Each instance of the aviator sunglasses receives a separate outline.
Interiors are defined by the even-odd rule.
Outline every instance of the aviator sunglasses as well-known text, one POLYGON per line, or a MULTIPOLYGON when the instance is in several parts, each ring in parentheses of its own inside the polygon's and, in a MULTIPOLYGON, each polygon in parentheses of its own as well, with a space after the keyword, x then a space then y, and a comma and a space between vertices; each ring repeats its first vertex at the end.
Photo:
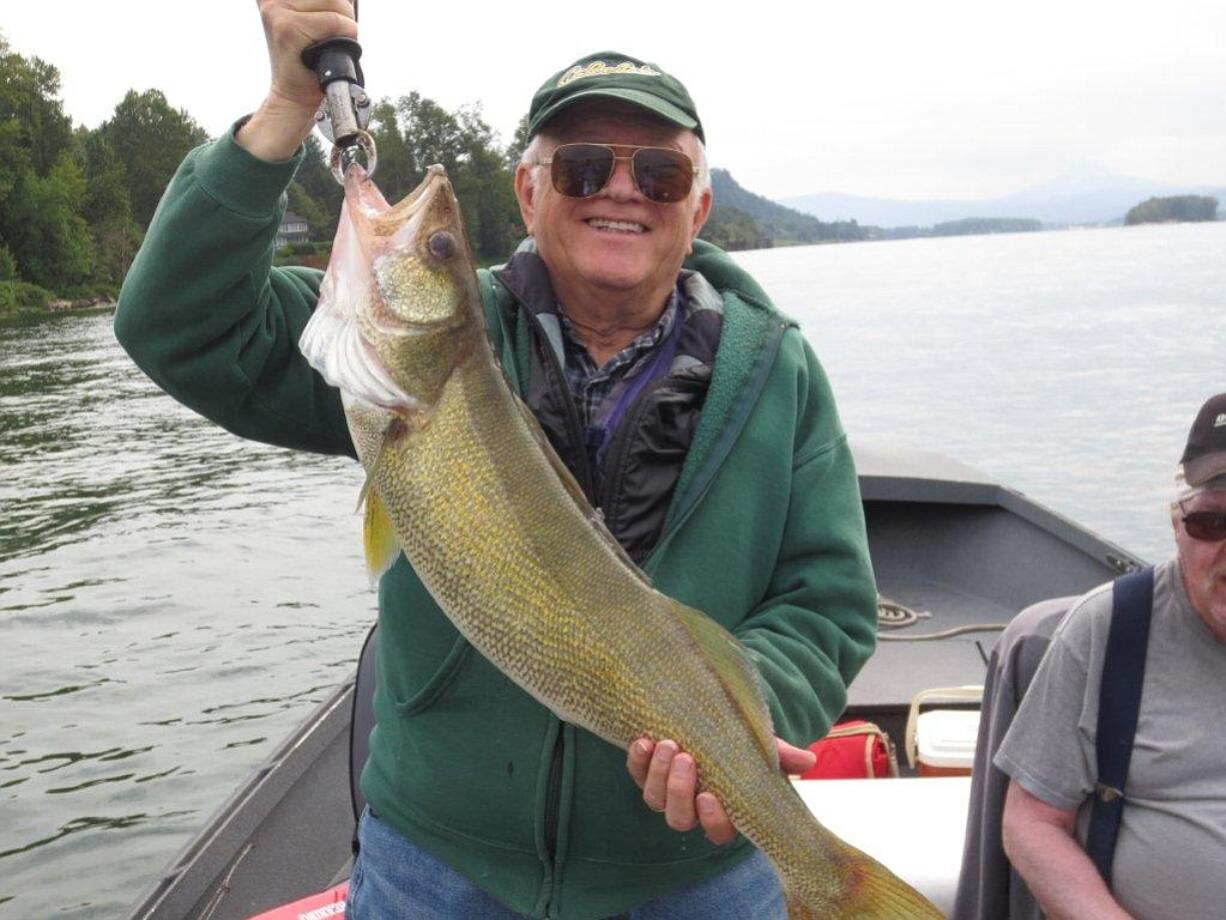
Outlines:
POLYGON ((670 148, 584 143, 572 143, 558 146, 553 152, 551 159, 542 160, 540 165, 549 166, 552 186, 560 195, 580 199, 595 196, 609 184, 618 161, 629 161, 634 184, 646 198, 657 203, 673 203, 683 200, 689 193, 697 170, 687 154, 670 148), (618 156, 619 151, 632 151, 628 155, 618 156))
POLYGON ((1207 542, 1218 542, 1226 539, 1226 511, 1196 511, 1183 514, 1182 519, 1187 534, 1195 540, 1207 542))

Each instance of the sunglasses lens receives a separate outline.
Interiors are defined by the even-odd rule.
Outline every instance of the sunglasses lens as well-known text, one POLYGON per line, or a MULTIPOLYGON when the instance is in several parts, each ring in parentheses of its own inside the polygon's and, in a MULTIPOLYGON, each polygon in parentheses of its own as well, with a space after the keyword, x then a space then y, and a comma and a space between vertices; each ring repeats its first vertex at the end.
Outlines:
POLYGON ((1226 539, 1226 513, 1220 512, 1202 511, 1187 513, 1183 519, 1185 529, 1189 536, 1201 541, 1216 542, 1226 539))
POLYGON ((608 183, 615 162, 613 150, 599 145, 581 144, 569 144, 557 147, 552 155, 551 178, 554 189, 562 195, 573 198, 587 198, 596 194, 608 183))
POLYGON ((661 148, 645 148, 635 151, 633 158, 634 178, 643 195, 654 202, 667 203, 680 201, 690 192, 693 175, 693 168, 690 159, 682 152, 661 148))

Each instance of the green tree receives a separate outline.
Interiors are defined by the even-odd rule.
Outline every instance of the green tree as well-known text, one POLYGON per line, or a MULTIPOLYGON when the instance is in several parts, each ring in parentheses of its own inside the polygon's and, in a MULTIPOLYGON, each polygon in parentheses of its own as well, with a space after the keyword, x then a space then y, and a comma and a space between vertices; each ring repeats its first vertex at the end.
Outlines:
POLYGON ((38 175, 47 175, 59 158, 71 146, 71 119, 62 111, 62 104, 58 97, 60 90, 60 77, 57 68, 35 57, 28 59, 12 51, 6 40, 0 35, 0 123, 9 128, 3 143, 13 145, 24 152, 26 164, 38 175))
POLYGON ((505 152, 505 161, 508 168, 514 171, 522 158, 523 153, 530 141, 528 134, 528 115, 526 114, 520 119, 513 137, 505 152))
POLYGON ((1194 221, 1215 221, 1219 201, 1213 196, 1204 196, 1182 195, 1184 196, 1153 197, 1129 210, 1125 218, 1125 225, 1161 222, 1194 221))
POLYGON ((132 216, 125 169, 102 132, 79 129, 79 154, 86 185, 86 195, 83 215, 89 227, 94 245, 94 279, 108 285, 116 286, 121 283, 140 243, 141 233, 132 216))
POLYGON ((19 277, 16 261, 8 247, 0 240, 0 281, 10 281, 17 280, 19 277))
POLYGON ((19 266, 22 279, 55 291, 79 285, 89 280, 93 265, 92 245, 87 225, 82 215, 86 199, 86 183, 80 168, 68 152, 64 151, 45 177, 28 172, 17 185, 4 214, 3 236, 19 266), (14 235, 11 227, 19 227, 21 232, 14 235))
POLYGON ((420 180, 422 174, 419 170, 399 125, 396 106, 384 99, 372 112, 370 132, 375 141, 378 158, 376 172, 378 183, 388 201, 396 201, 404 197, 420 180))
POLYGON ((716 204, 712 209, 707 221, 700 234, 701 238, 727 251, 767 248, 771 247, 771 239, 759 223, 753 217, 734 207, 716 204))
POLYGON ((395 105, 382 102, 372 115, 372 134, 376 142, 379 158, 377 180, 387 199, 393 202, 403 197, 423 179, 428 165, 443 164, 459 200, 469 238, 478 260, 489 263, 507 258, 523 232, 513 191, 513 171, 507 167, 506 152, 501 149, 479 106, 467 106, 450 113, 433 101, 415 92, 400 98, 395 105))
POLYGON ((11 50, 6 40, 0 37, 0 245, 5 249, 4 272, 47 288, 62 288, 78 284, 87 279, 92 266, 92 248, 88 230, 82 215, 86 198, 84 177, 71 155, 72 142, 71 121, 63 112, 59 98, 59 73, 54 67, 36 58, 27 59, 11 50))
POLYGON ((479 260, 489 263, 506 259, 524 233, 513 189, 513 175, 506 167, 503 155, 492 147, 481 146, 468 150, 464 164, 456 172, 453 181, 471 243, 479 260))
POLYGON ((454 171, 459 157, 467 150, 468 144, 459 120, 432 100, 423 97, 416 91, 401 97, 396 106, 399 125, 406 142, 414 169, 414 183, 419 182, 429 165, 442 164, 450 174, 454 171))
POLYGON ((116 107, 113 116, 98 129, 124 167, 128 194, 133 218, 140 227, 146 228, 166 187, 184 157, 191 149, 207 140, 207 134, 184 110, 172 108, 161 91, 152 89, 141 94, 131 89, 116 107))
MULTIPOLYGON (((312 233, 317 240, 331 239, 335 234, 343 196, 342 188, 332 175, 323 146, 317 134, 313 132, 304 141, 305 155, 295 175, 295 181, 312 202, 316 203, 323 212, 323 218, 320 224, 315 224, 310 214, 298 211, 312 222, 312 233)), ((290 209, 295 210, 293 193, 291 192, 290 209)))

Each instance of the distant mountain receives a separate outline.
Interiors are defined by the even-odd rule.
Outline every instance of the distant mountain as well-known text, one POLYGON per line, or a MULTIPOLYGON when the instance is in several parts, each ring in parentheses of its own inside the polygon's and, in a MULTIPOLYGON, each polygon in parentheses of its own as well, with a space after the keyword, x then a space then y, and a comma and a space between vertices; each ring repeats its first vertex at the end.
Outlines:
POLYGON ((825 220, 854 220, 860 223, 884 227, 927 226, 970 218, 1017 218, 1038 220, 1050 225, 1101 224, 1121 221, 1128 210, 1147 198, 1186 194, 1213 195, 1226 205, 1226 187, 1184 186, 1110 174, 1098 164, 1081 164, 1063 175, 1004 197, 974 200, 932 200, 916 201, 865 197, 828 192, 782 199, 781 203, 825 220))
POLYGON ((715 204, 701 237, 729 250, 769 247, 783 245, 867 239, 866 232, 853 221, 826 222, 775 202, 744 189, 725 169, 713 168, 710 173, 715 204))

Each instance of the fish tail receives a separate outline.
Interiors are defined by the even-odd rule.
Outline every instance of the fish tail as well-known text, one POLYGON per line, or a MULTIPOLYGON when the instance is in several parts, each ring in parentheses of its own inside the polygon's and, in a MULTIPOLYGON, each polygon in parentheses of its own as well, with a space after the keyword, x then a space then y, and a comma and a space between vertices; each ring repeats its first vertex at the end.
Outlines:
POLYGON ((894 892, 886 890, 868 899, 855 898, 844 904, 836 904, 833 910, 813 906, 799 900, 786 900, 788 920, 830 920, 835 917, 856 918, 860 920, 945 920, 945 915, 934 907, 926 898, 913 892, 894 892))
POLYGON ((847 867, 851 870, 849 882, 840 892, 829 899, 821 898, 816 904, 812 895, 784 886, 788 920, 828 920, 832 917, 860 918, 860 920, 944 920, 944 915, 928 899, 876 861, 864 856, 854 858, 847 867))

